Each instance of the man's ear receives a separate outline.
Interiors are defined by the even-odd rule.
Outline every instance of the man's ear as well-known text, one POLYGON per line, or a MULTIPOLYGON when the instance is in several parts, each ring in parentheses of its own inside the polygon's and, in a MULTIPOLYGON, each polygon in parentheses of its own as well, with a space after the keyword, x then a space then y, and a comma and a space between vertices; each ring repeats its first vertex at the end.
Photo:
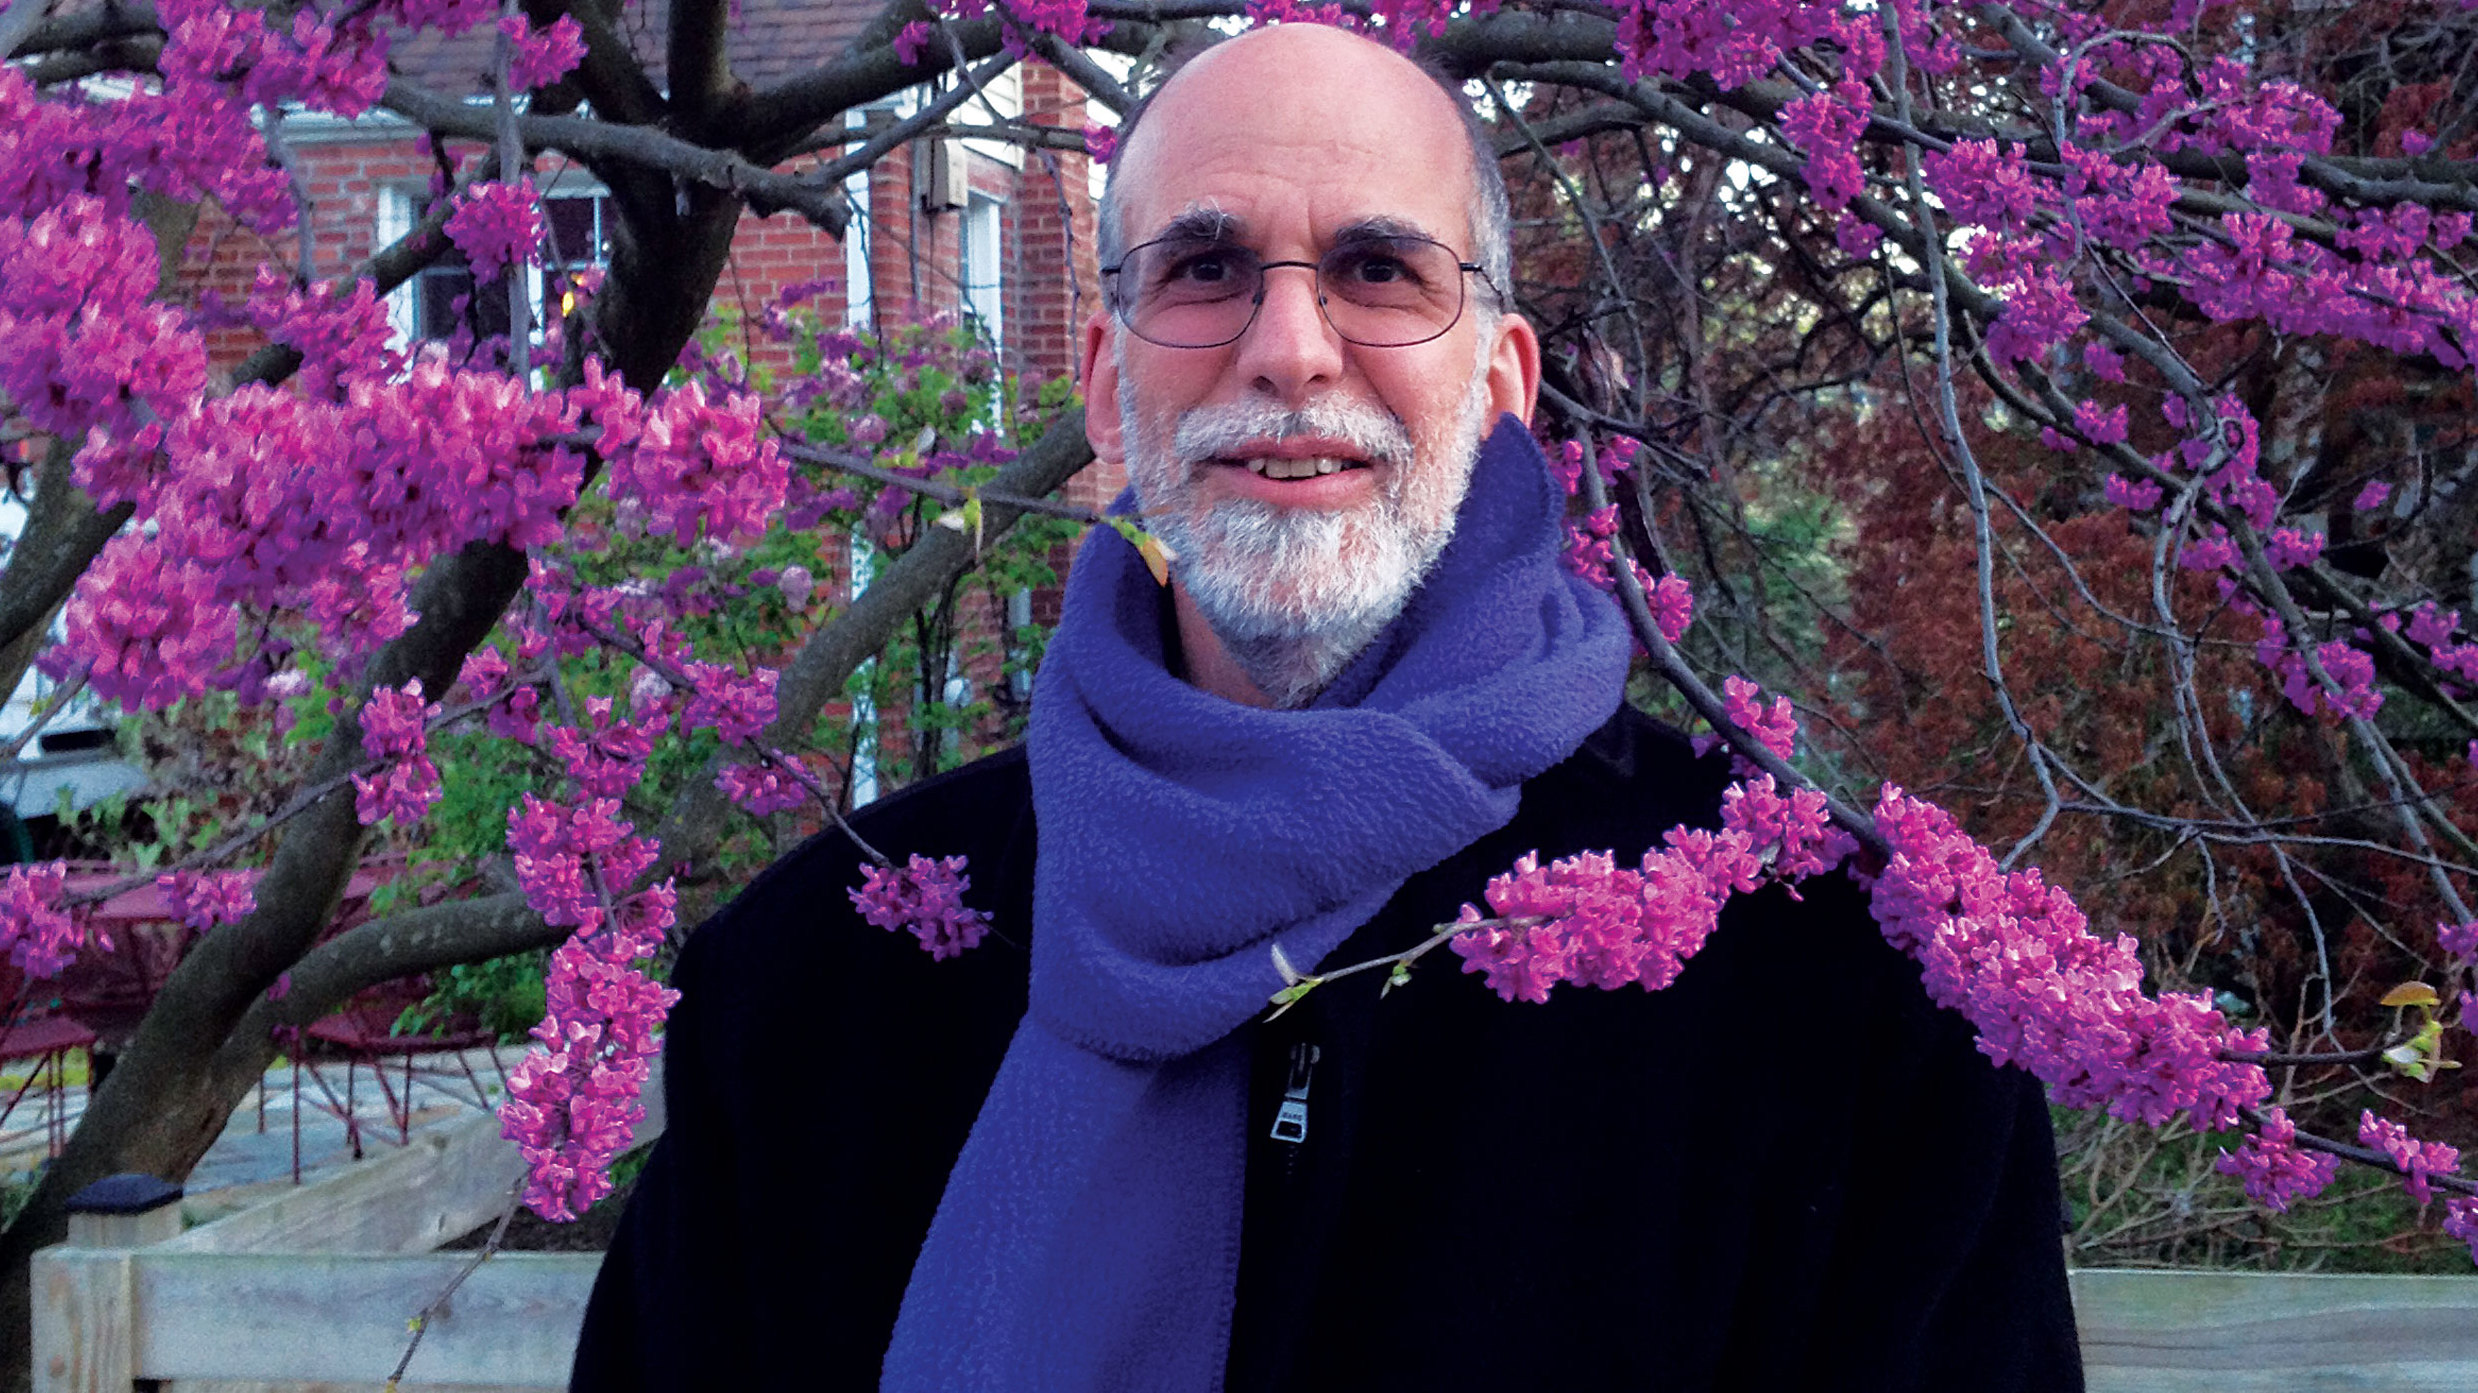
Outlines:
POLYGON ((1488 380, 1491 402, 1491 420, 1504 413, 1513 413, 1528 426, 1535 410, 1541 378, 1541 351, 1536 331, 1523 316, 1510 312, 1500 316, 1495 326, 1488 380))
POLYGON ((1096 458, 1106 466, 1124 468, 1124 448, 1119 394, 1120 384, 1111 337, 1118 326, 1107 311, 1096 311, 1084 325, 1081 347, 1080 368, 1085 387, 1085 429, 1096 458))

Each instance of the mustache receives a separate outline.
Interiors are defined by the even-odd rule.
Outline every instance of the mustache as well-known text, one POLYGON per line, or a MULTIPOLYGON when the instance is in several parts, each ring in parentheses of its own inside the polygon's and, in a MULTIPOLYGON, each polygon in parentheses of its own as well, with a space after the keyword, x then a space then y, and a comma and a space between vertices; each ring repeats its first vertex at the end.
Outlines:
POLYGON ((1415 444, 1400 419, 1372 406, 1340 400, 1317 401, 1295 410, 1260 401, 1197 407, 1181 415, 1171 443, 1173 456, 1186 465, 1226 456, 1244 445, 1306 436, 1340 441, 1370 462, 1402 469, 1413 463, 1415 444))

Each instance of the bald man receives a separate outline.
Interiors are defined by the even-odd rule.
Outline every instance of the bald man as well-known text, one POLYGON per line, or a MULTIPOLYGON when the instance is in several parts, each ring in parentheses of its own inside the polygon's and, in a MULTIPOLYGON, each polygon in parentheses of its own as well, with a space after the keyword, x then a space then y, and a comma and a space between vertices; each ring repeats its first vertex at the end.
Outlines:
POLYGON ((1368 961, 1418 944, 1521 856, 1607 851, 1630 863, 1678 824, 1713 826, 1727 769, 1622 702, 1630 643, 1612 605, 1558 564, 1561 496, 1526 430, 1540 375, 1535 332, 1509 308, 1506 198, 1488 142, 1453 93, 1385 47, 1305 24, 1253 31, 1181 68, 1126 127, 1101 215, 1106 305, 1083 330, 1088 429, 1097 455, 1127 467, 1130 509, 1175 555, 1167 587, 1107 528, 1086 541, 1039 678, 1027 743, 866 808, 859 830, 892 857, 967 855, 990 940, 944 962, 846 908, 860 855, 831 832, 784 859, 691 938, 666 1046, 668 1118, 596 1286, 576 1361, 575 1389, 1101 1390, 1442 1389, 2079 1389, 2050 1131, 2036 1082, 1989 1066, 1837 878, 1739 900, 1672 987, 1653 994, 1565 987, 1544 1004, 1506 1003, 1441 956, 1380 1001, 1380 972, 1335 980, 1269 1020, 1279 969, 1368 961))

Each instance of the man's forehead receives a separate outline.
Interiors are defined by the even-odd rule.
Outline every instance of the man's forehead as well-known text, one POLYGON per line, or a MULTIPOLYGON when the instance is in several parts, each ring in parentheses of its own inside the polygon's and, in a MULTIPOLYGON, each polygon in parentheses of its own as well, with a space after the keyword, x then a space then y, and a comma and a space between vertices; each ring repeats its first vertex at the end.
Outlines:
MULTIPOLYGON (((1200 197, 1160 221, 1156 227, 1140 231, 1138 241, 1169 237, 1248 244, 1265 234, 1247 218, 1228 209, 1218 200, 1200 197)), ((1342 217, 1326 234, 1326 240, 1335 242, 1374 237, 1420 237, 1436 239, 1439 232, 1419 219, 1397 213, 1372 210, 1342 217)))
POLYGON ((1438 199, 1458 209, 1467 194, 1468 137, 1460 107, 1431 76, 1386 46, 1324 25, 1279 25, 1223 42, 1178 71, 1154 97, 1136 131, 1122 145, 1112 180, 1127 185, 1130 239, 1141 239, 1143 224, 1159 225, 1207 202, 1235 215, 1273 214, 1284 195, 1298 194, 1328 226, 1364 215, 1456 221, 1438 199))

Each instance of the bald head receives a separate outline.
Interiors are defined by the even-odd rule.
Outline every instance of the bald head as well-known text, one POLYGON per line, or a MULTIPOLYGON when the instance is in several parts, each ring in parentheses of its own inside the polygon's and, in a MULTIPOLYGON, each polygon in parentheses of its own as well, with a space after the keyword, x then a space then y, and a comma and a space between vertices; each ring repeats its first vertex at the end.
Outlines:
MULTIPOLYGON (((1266 26, 1218 44, 1183 65, 1126 117, 1099 211, 1099 252, 1102 265, 1116 264, 1130 242, 1150 230, 1130 227, 1127 220, 1145 191, 1162 185, 1164 148, 1189 144, 1162 138, 1171 129, 1228 133, 1233 140, 1266 139, 1302 148, 1324 141, 1360 140, 1390 147, 1408 163, 1456 149, 1467 157, 1447 162, 1460 177, 1466 227, 1441 230, 1486 269, 1489 284, 1501 293, 1510 283, 1509 215, 1505 188, 1488 134, 1450 81, 1378 43, 1325 24, 1294 23, 1266 26)), ((1493 296, 1480 297, 1483 314, 1501 308, 1493 296)))

